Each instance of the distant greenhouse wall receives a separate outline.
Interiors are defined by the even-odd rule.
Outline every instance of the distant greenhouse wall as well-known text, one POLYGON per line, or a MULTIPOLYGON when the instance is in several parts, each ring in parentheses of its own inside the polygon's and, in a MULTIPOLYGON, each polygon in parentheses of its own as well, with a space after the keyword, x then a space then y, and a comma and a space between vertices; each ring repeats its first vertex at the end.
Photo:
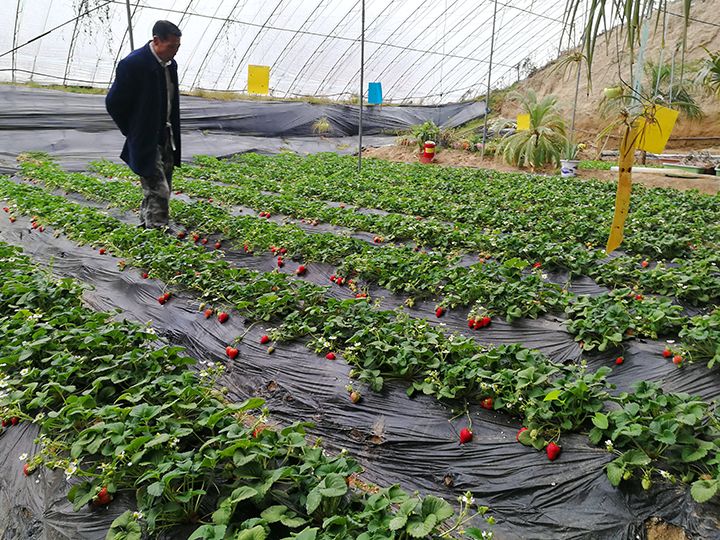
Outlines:
MULTIPOLYGON (((183 31, 182 46, 178 56, 180 83, 183 90, 202 89, 247 92, 247 67, 250 63, 271 66, 270 91, 274 97, 312 96, 343 100, 357 96, 359 85, 360 0, 130 0, 136 48, 149 39, 153 22, 165 18, 178 24, 183 31)), ((463 1, 459 0, 366 0, 365 81, 381 81, 385 102, 430 104, 476 98, 485 95, 489 64, 494 0, 463 1)), ((111 82, 116 62, 130 51, 125 0, 3 0, 0 4, 0 80, 105 87, 111 82)), ((498 0, 491 87, 503 87, 556 56, 562 39, 564 2, 550 0, 498 0)))

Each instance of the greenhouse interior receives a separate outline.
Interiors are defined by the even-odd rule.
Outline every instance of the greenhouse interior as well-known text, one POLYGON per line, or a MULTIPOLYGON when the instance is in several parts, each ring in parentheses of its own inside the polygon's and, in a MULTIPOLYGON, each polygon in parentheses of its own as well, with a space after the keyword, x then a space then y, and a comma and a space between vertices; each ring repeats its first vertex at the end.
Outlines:
POLYGON ((0 539, 64 540, 219 539, 248 540, 568 539, 685 540, 720 537, 720 0, 305 0, 3 0, 0 11, 0 539))

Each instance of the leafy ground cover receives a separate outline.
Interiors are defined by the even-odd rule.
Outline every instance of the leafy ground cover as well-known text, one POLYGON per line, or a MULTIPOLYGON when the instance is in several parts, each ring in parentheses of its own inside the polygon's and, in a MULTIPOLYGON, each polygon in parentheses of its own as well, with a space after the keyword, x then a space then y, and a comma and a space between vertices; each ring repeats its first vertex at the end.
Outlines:
POLYGON ((78 478, 68 494, 76 509, 107 507, 120 492, 134 492, 138 510, 124 513, 114 521, 107 538, 142 539, 146 533, 153 536, 180 524, 195 529, 190 538, 221 538, 248 539, 279 538, 325 539, 450 538, 462 532, 469 538, 491 538, 487 532, 466 526, 468 519, 487 509, 471 507, 470 495, 463 497, 458 515, 449 503, 431 495, 423 497, 406 493, 397 486, 360 490, 352 482, 361 467, 345 453, 332 457, 307 439, 302 423, 278 429, 268 428, 268 413, 259 397, 237 404, 228 403, 215 384, 223 366, 210 364, 197 371, 187 369, 195 361, 182 355, 181 350, 159 342, 149 327, 113 320, 112 315, 89 310, 82 303, 83 287, 71 279, 56 280, 38 269, 18 249, 0 243, 0 329, 5 337, 0 347, 0 413, 3 431, 30 420, 40 425, 39 453, 25 457, 25 476, 40 474, 44 467, 64 470, 67 478, 78 478))
MULTIPOLYGON (((13 202, 12 211, 36 216, 35 224, 54 226, 76 241, 98 245, 122 258, 125 264, 146 270, 174 285, 193 291, 215 305, 229 305, 250 318, 277 321, 278 327, 267 340, 309 337, 312 349, 329 355, 341 351, 346 360, 357 368, 357 377, 378 390, 387 376, 407 379, 409 392, 431 393, 441 398, 462 397, 517 415, 527 428, 518 436, 521 442, 545 449, 553 460, 557 455, 561 432, 603 427, 615 412, 605 409, 606 402, 615 401, 623 408, 639 400, 637 392, 611 397, 606 380, 607 368, 590 374, 583 365, 564 366, 550 361, 542 355, 515 345, 491 348, 477 344, 474 340, 450 334, 404 313, 378 310, 363 297, 342 301, 324 298, 323 288, 274 272, 256 272, 227 265, 215 251, 153 231, 141 232, 97 211, 74 204, 37 188, 0 180, 0 196, 13 202)), ((717 414, 713 407, 701 408, 691 415, 679 417, 667 429, 676 433, 689 426, 676 440, 659 451, 651 445, 639 448, 622 430, 613 430, 606 435, 623 466, 623 479, 632 478, 636 469, 642 470, 643 478, 666 474, 694 484, 693 493, 700 501, 718 489, 717 414), (627 452, 639 451, 646 456, 641 459, 627 452)), ((630 318, 619 312, 618 318, 626 323, 608 325, 603 334, 629 336, 628 330, 651 336, 668 328, 679 329, 681 324, 676 307, 661 299, 652 299, 642 311, 622 297, 607 297, 621 309, 630 310, 630 318), (654 319, 637 325, 635 318, 649 315, 654 319)), ((87 182, 89 194, 96 189, 119 190, 120 183, 104 183, 70 175, 43 163, 31 173, 51 186, 69 188, 87 182)), ((654 432, 657 413, 636 419, 629 432, 654 432)), ((577 320, 594 321, 596 313, 605 309, 603 298, 597 305, 588 301, 577 320)), ((697 403, 693 397, 680 394, 668 394, 678 408, 697 403)), ((521 271, 507 260, 505 280, 521 271)), ((586 324, 582 331, 592 342, 592 324, 586 324)), ((633 302, 644 302, 635 292, 633 302)))

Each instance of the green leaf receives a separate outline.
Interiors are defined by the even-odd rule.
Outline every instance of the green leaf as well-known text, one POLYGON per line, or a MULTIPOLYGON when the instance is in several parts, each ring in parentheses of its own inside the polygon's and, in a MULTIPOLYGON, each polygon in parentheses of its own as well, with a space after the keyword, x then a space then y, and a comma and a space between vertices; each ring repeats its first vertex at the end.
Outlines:
POLYGON ((408 520, 408 516, 404 514, 399 514, 392 519, 389 524, 389 530, 394 531, 404 528, 408 520))
POLYGON ((308 514, 312 514, 319 506, 322 500, 322 496, 319 492, 317 487, 308 493, 306 501, 306 510, 308 514))
POLYGON ((561 395, 562 391, 563 390, 557 389, 550 391, 545 397, 543 401, 546 401, 544 402, 559 400, 559 396, 561 395))
POLYGON ((285 515, 288 510, 288 507, 283 505, 275 505, 267 508, 261 513, 261 517, 269 523, 275 523, 280 521, 285 515))
POLYGON ((317 528, 306 528, 298 534, 292 538, 296 540, 315 540, 317 536, 319 529, 317 528))
POLYGON ((338 497, 343 495, 347 492, 348 488, 344 478, 340 475, 335 473, 330 473, 317 488, 323 497, 338 497))
POLYGON ((592 419, 593 424, 600 429, 604 430, 608 428, 608 417, 604 414, 598 411, 592 419))
POLYGON ((454 515, 454 511, 451 505, 443 499, 428 494, 423 501, 422 510, 423 515, 433 514, 437 517, 437 522, 440 523, 448 519, 454 515))
POLYGON ((622 479, 623 475, 625 471, 624 465, 618 464, 618 460, 608 463, 606 467, 607 475, 610 482, 616 488, 620 483, 622 479))
POLYGON ((424 538, 431 534, 437 523, 437 517, 433 514, 431 514, 423 520, 419 518, 414 518, 406 525, 406 531, 409 536, 415 538, 424 538))
POLYGON ((147 487, 147 493, 155 497, 159 497, 163 495, 164 489, 164 485, 161 481, 157 481, 147 487))
POLYGON ((693 483, 691 487, 691 495, 696 502, 701 503, 709 501, 718 491, 720 485, 720 481, 717 479, 713 479, 709 480, 698 480, 693 483))
POLYGON ((693 462, 698 460, 706 456, 708 452, 707 448, 703 446, 700 446, 696 448, 684 448, 682 452, 682 460, 686 463, 693 462))
POLYGON ((266 532, 263 526, 258 525, 249 529, 240 531, 234 536, 234 540, 265 540, 267 536, 266 532))

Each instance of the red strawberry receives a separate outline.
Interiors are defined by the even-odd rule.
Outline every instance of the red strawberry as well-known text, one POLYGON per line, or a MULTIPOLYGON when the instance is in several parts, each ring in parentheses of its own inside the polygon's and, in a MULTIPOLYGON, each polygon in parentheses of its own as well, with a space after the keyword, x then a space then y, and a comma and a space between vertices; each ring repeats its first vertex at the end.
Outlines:
POLYGON ((674 364, 679 366, 681 365, 683 361, 683 357, 680 355, 675 355, 672 360, 674 364))
POLYGON ((220 249, 221 247, 221 243, 220 241, 216 241, 216 243, 214 245, 215 249, 220 249))
POLYGON ((9 219, 9 220, 11 223, 15 223, 16 222, 16 218, 12 216, 9 219))
POLYGON ((41 225, 38 229, 38 231, 42 233, 43 231, 44 233, 44 227, 42 226, 41 225))
POLYGON ((306 272, 306 268, 304 265, 300 265, 296 270, 296 274, 300 276, 304 275, 306 272))
POLYGON ((196 243, 200 240, 200 235, 196 233, 193 233, 192 236, 193 241, 196 243))
POLYGON ((183 192, 179 191, 175 191, 176 196, 177 195, 179 195, 183 192))
POLYGON ((555 443, 551 441, 546 447, 546 453, 549 460, 553 461, 558 458, 561 452, 562 448, 555 443))
POLYGON ((368 297, 367 293, 363 292, 355 294, 357 295, 354 296, 359 299, 366 298, 368 297))
POLYGON ((150 275, 146 272, 143 272, 141 275, 141 276, 143 279, 147 279, 149 276, 150 275))
POLYGON ((186 237, 186 233, 185 231, 181 231, 177 233, 177 238, 180 239, 184 239, 186 237))
POLYGON ((487 316, 484 316, 481 321, 482 321, 482 325, 483 327, 487 326, 491 324, 491 317, 487 316))
POLYGON ((227 313, 223 312, 222 312, 218 314, 218 321, 222 324, 223 324, 229 319, 229 315, 227 313))
POLYGON ((280 249, 280 253, 283 255, 287 253, 287 249, 283 247, 283 248, 280 249))
POLYGON ((474 326, 476 322, 474 318, 473 320, 472 318, 468 320, 468 327, 472 329, 474 326))
POLYGON ((208 198, 208 202, 211 203, 213 202, 213 198, 208 198))
POLYGON ((4 428, 8 427, 10 425, 10 421, 6 419, 3 419, 0 423, 0 425, 4 428))
POLYGON ((649 262, 647 260, 643 260, 641 263, 641 265, 643 268, 647 268, 649 266, 649 262))
POLYGON ((167 301, 168 300, 166 296, 164 295, 162 295, 158 297, 157 300, 161 305, 164 305, 167 301))
POLYGON ((3 207, 3 211, 7 213, 9 213, 9 208, 7 207, 3 207))
POLYGON ((336 355, 332 352, 328 352, 330 353, 327 353, 325 357, 326 357, 327 360, 334 360, 336 359, 336 355))
POLYGON ((459 435, 461 445, 462 444, 465 444, 473 440, 473 433, 470 429, 466 428, 462 428, 459 435))
POLYGON ((25 463, 23 466, 23 472, 25 476, 29 476, 33 471, 28 463, 25 463))
POLYGON ((239 353, 238 349, 230 346, 227 346, 225 352, 226 350, 226 355, 232 360, 233 360, 237 357, 239 353))
POLYGON ((108 492, 107 487, 103 487, 99 492, 96 498, 97 503, 100 505, 108 505, 112 501, 112 497, 108 492))
POLYGON ((635 300, 640 301, 642 301, 644 299, 643 295, 639 294, 638 293, 635 297, 635 300))
POLYGON ((331 275, 329 279, 331 282, 335 282, 336 281, 336 277, 335 275, 331 275))
POLYGON ((265 212, 265 216, 263 216, 267 219, 269 219, 271 216, 270 212, 265 212))
POLYGON ((204 311, 204 315, 206 319, 208 319, 212 316, 213 312, 214 311, 210 308, 209 308, 204 311))
POLYGON ((534 266, 532 267, 536 269, 541 267, 542 266, 541 262, 536 262, 532 265, 534 266))
POLYGON ((439 318, 443 316, 445 312, 445 308, 441 307, 437 307, 435 311, 435 314, 437 318, 439 318))
POLYGON ((10 422, 12 426, 16 426, 19 422, 19 418, 17 417, 12 417, 10 421, 10 422))
POLYGON ((340 277, 336 277, 335 282, 338 286, 343 286, 344 282, 344 278, 340 277))
POLYGON ((106 253, 106 249, 104 248, 100 248, 99 250, 99 254, 102 255, 106 253))
POLYGON ((31 224, 32 229, 37 229, 39 227, 39 223, 35 222, 37 221, 32 221, 31 224))
POLYGON ((284 265, 285 264, 283 259, 282 257, 278 257, 277 262, 277 266, 280 268, 282 268, 284 265))
POLYGON ((482 320, 482 318, 477 318, 479 319, 476 319, 473 327, 476 331, 477 330, 483 327, 482 320))
POLYGON ((251 252, 250 251, 250 249, 248 244, 244 244, 243 248, 245 253, 251 252))
POLYGON ((624 359, 621 355, 620 357, 616 358, 615 363, 617 365, 622 365, 624 361, 624 359))
POLYGON ((207 238, 203 238, 201 241, 202 246, 203 245, 206 245, 208 243, 208 239, 207 238))
POLYGON ((666 347, 663 351, 662 353, 663 357, 668 358, 672 357, 673 355, 672 351, 668 348, 666 347))
POLYGON ((490 410, 492 410, 493 406, 493 399, 490 397, 483 399, 480 404, 482 408, 490 410))
POLYGON ((522 427, 518 432, 516 436, 516 441, 520 442, 519 441, 519 438, 522 433, 528 429, 527 427, 522 427))
POLYGON ((260 339, 260 343, 262 344, 266 344, 270 342, 270 337, 267 335, 263 335, 260 339))

